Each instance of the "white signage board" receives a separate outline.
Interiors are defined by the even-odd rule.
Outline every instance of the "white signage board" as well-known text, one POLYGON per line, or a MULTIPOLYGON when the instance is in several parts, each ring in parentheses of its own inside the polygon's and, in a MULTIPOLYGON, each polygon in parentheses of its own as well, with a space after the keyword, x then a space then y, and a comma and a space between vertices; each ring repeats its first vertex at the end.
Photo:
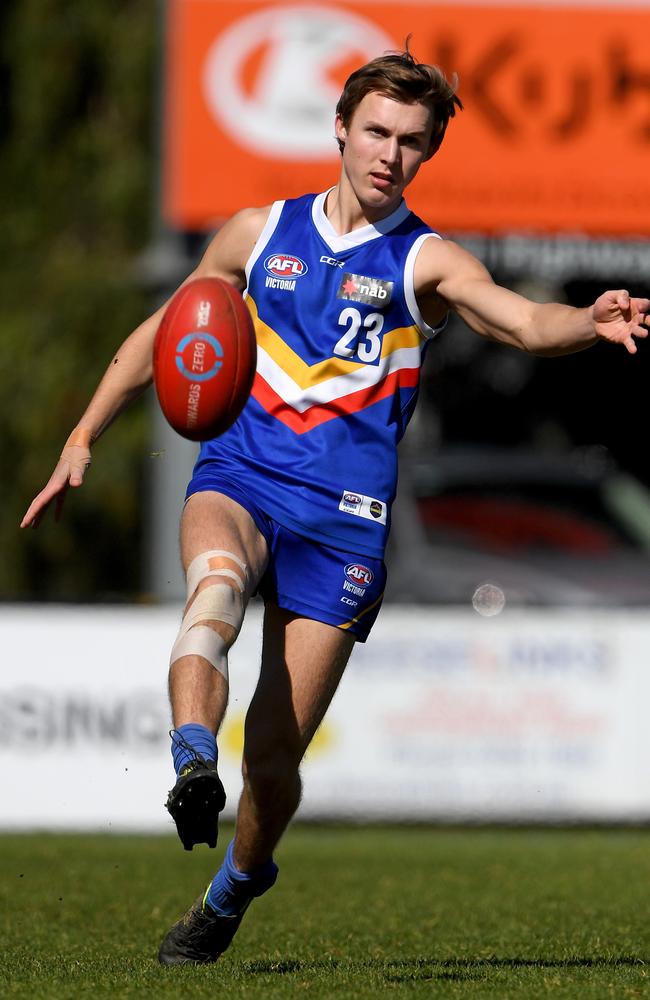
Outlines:
MULTIPOLYGON (((300 816, 314 818, 510 821, 549 820, 634 820, 650 818, 650 728, 646 721, 650 696, 650 617, 643 612, 541 613, 504 611, 498 618, 484 619, 472 612, 385 608, 367 644, 357 646, 343 681, 302 769, 305 789, 300 816)), ((22 828, 174 830, 163 804, 173 780, 168 733, 171 724, 166 689, 167 663, 181 608, 5 606, 0 611, 4 667, 0 680, 0 762, 5 777, 0 828, 22 828)), ((243 719, 256 682, 261 640, 261 613, 253 606, 231 658, 231 696, 227 717, 220 735, 220 771, 229 796, 226 814, 232 816, 239 793, 243 719)))

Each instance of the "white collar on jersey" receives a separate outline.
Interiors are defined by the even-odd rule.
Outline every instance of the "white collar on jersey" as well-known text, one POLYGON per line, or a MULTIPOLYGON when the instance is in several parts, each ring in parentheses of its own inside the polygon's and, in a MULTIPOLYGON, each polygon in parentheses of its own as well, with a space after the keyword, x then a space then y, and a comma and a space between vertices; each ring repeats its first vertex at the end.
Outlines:
POLYGON ((341 235, 337 234, 325 213, 324 206, 327 197, 332 188, 316 196, 312 206, 312 217, 314 225, 321 236, 333 252, 339 252, 359 246, 369 241, 377 238, 391 231, 404 221, 410 211, 403 200, 395 211, 375 224, 369 224, 346 234, 341 235))

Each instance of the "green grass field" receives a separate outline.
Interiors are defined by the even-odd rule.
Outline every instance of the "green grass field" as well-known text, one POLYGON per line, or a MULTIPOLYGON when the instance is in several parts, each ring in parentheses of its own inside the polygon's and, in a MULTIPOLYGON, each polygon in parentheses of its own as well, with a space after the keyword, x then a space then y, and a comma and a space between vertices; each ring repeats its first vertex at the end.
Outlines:
POLYGON ((412 997, 577 998, 633 997, 650 994, 650 832, 641 831, 384 828, 319 828, 296 825, 289 832, 278 853, 281 872, 276 889, 253 904, 230 951, 216 965, 196 968, 160 968, 154 960, 162 934, 196 896, 216 868, 220 853, 203 848, 187 853, 169 837, 53 835, 0 836, 1 945, 0 996, 51 999, 84 997, 139 998, 282 998, 300 995, 322 998, 412 997))

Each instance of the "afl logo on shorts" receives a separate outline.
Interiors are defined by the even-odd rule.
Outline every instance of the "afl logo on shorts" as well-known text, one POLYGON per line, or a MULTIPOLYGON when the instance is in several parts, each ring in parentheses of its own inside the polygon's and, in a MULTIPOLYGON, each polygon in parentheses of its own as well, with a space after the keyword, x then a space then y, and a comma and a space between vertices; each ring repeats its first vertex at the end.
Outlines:
POLYGON ((367 567, 361 564, 348 564, 345 568, 344 572, 348 581, 356 586, 368 587, 374 579, 374 573, 367 567))
POLYGON ((307 264, 301 259, 293 255, 281 254, 272 254, 265 259, 264 263, 264 267, 267 273, 273 277, 278 278, 293 279, 304 276, 308 270, 307 264))

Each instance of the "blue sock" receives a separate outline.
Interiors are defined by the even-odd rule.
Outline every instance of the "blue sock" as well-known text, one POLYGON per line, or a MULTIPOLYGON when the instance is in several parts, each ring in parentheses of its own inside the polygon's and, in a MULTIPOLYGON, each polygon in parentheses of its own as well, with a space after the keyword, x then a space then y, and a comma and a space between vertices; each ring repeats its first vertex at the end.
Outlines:
POLYGON ((182 771, 194 758, 193 750, 200 754, 207 760, 216 761, 218 755, 215 735, 204 726, 200 724, 189 723, 171 731, 172 744, 171 749, 176 774, 180 775, 182 771))
POLYGON ((204 899, 212 909, 219 913, 230 916, 235 916, 242 912, 253 898, 260 896, 274 885, 278 874, 278 868, 271 858, 265 863, 250 873, 240 872, 235 866, 233 858, 233 840, 229 845, 222 865, 212 881, 204 899))

